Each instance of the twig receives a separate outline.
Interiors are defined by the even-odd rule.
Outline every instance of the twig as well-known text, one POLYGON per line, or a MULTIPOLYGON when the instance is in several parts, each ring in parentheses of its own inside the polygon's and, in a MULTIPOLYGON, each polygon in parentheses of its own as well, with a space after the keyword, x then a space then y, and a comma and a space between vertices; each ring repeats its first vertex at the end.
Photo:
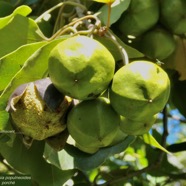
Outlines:
MULTIPOLYGON (((58 30, 52 37, 48 39, 49 41, 54 39, 59 36, 63 33, 64 33, 64 30, 69 29, 70 26, 72 26, 78 22, 89 19, 93 19, 97 22, 99 22, 99 19, 94 15, 89 15, 79 18, 78 19, 71 22, 67 25, 58 30)), ((81 32, 83 32, 82 30, 81 32)), ((85 32, 87 32, 86 30, 85 32)))
POLYGON ((130 62, 129 61, 128 55, 126 51, 119 43, 116 38, 117 37, 113 37, 115 36, 108 30, 107 31, 105 34, 105 36, 111 40, 112 40, 112 41, 118 48, 123 60, 123 64, 126 65, 130 62))
MULTIPOLYGON (((168 134, 168 117, 167 110, 167 106, 165 106, 163 110, 163 132, 161 141, 161 145, 164 147, 166 147, 166 141, 168 134)), ((162 161, 165 154, 163 151, 160 151, 157 162, 158 162, 160 165, 162 161)))
POLYGON ((41 20, 48 14, 55 10, 56 9, 62 6, 64 3, 60 2, 62 3, 60 3, 49 9, 42 14, 36 19, 35 20, 36 24, 37 23, 41 20))
POLYGON ((67 5, 71 5, 77 7, 79 7, 86 11, 87 11, 86 7, 81 4, 71 1, 66 1, 68 2, 63 2, 59 3, 53 7, 49 9, 46 11, 35 20, 36 23, 40 21, 42 19, 48 14, 55 10, 56 9, 61 7, 62 6, 67 5))
POLYGON ((108 3, 107 6, 108 4, 108 14, 107 27, 108 29, 110 27, 110 23, 111 11, 111 7, 112 3, 108 3))

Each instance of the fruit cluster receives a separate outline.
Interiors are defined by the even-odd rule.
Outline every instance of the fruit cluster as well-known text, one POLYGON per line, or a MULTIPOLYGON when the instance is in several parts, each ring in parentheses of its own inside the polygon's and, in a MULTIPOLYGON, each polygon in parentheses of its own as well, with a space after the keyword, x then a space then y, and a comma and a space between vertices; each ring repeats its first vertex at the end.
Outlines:
MULTIPOLYGON (((73 36, 62 41, 53 48, 49 55, 48 66, 49 77, 35 82, 25 84, 18 87, 12 95, 7 109, 11 112, 11 117, 14 124, 24 135, 36 140, 41 140, 48 139, 48 142, 52 143, 51 137, 61 134, 67 130, 70 135, 74 140, 77 147, 81 150, 88 153, 96 153, 100 148, 114 145, 124 140, 127 135, 141 135, 149 131, 156 118, 155 115, 162 110, 169 98, 170 86, 169 78, 166 73, 161 67, 154 63, 149 61, 134 61, 116 70, 116 62, 109 50, 102 44, 96 40, 87 36, 73 36)), ((65 134, 65 140, 68 135, 65 134)))
POLYGON ((55 87, 64 94, 80 102, 74 106, 67 116, 67 127, 70 134, 75 141, 77 147, 83 151, 90 153, 94 153, 100 148, 113 145, 123 140, 128 135, 139 135, 148 132, 155 120, 155 115, 163 109, 168 100, 170 89, 170 84, 169 79, 165 71, 159 66, 149 61, 135 61, 124 66, 115 72, 115 61, 108 49, 97 41, 86 36, 74 36, 60 43, 51 51, 49 59, 49 75, 55 87))
POLYGON ((121 17, 113 28, 122 39, 126 42, 136 48, 143 53, 148 57, 154 60, 154 59, 163 60, 170 56, 175 50, 177 46, 176 43, 177 39, 176 38, 181 36, 186 33, 186 1, 182 0, 145 0, 147 1, 139 0, 132 0, 126 12, 123 13, 121 17))
POLYGON ((141 135, 148 132, 155 121, 156 117, 155 115, 163 109, 169 98, 170 86, 169 78, 166 73, 161 67, 154 63, 149 61, 134 61, 121 67, 117 71, 115 60, 110 51, 102 44, 98 41, 87 36, 83 36, 79 35, 70 37, 62 41, 53 48, 50 52, 48 60, 48 68, 49 78, 44 79, 22 85, 15 90, 10 99, 7 109, 10 111, 12 120, 17 129, 26 136, 36 140, 45 140, 57 149, 60 149, 61 145, 52 143, 64 143, 68 136, 67 133, 72 137, 77 147, 81 150, 88 153, 95 153, 101 148, 114 145, 124 140, 129 135, 141 135))

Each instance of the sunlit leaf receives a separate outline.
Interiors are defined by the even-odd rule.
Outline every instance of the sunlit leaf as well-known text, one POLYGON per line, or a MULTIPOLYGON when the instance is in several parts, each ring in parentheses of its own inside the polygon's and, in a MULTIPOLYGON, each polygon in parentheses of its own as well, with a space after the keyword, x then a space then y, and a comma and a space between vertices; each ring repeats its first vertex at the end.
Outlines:
POLYGON ((143 134, 141 138, 142 138, 142 139, 145 143, 157 148, 169 154, 172 154, 169 152, 157 142, 155 138, 149 133, 145 133, 147 134, 143 134))
POLYGON ((24 44, 36 42, 43 40, 43 36, 39 29, 39 28, 36 23, 31 19, 24 16, 27 16, 31 11, 30 7, 25 6, 21 6, 16 9, 11 15, 3 18, 0 18, 0 56, 1 57, 13 51, 24 44))
POLYGON ((0 29, 7 25, 15 15, 21 15, 25 17, 30 14, 32 10, 31 9, 30 7, 23 5, 21 6, 16 8, 13 12, 13 13, 5 17, 0 18, 0 29))
MULTIPOLYGON (((161 176, 165 175, 166 176, 168 174, 174 173, 179 170, 178 169, 173 162, 173 164, 167 159, 170 157, 170 158, 174 156, 172 156, 163 156, 162 163, 161 161, 161 166, 160 166, 156 169, 150 171, 149 174, 155 176, 161 176)), ((153 164, 156 163, 156 162, 159 157, 159 151, 158 151, 150 146, 146 146, 146 152, 145 150, 146 157, 149 163, 149 164, 153 164), (155 158, 156 156, 156 160, 155 158)), ((157 141, 161 141, 162 136, 163 135, 158 132, 156 131, 158 130, 153 130, 152 132, 155 137, 157 141)), ((174 157, 173 160, 174 161, 175 161, 174 157)))
POLYGON ((39 42, 22 46, 16 50, 0 59, 0 77, 1 81, 0 86, 0 91, 1 91, 7 86, 10 81, 14 76, 20 69, 24 64, 24 63, 34 52, 45 44, 47 43, 44 40, 43 42, 39 42))

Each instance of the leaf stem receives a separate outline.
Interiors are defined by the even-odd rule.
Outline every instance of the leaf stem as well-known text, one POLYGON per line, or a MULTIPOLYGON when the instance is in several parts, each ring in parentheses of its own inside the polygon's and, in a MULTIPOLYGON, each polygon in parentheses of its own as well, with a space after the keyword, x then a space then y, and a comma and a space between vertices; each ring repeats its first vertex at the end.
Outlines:
POLYGON ((56 9, 66 5, 70 5, 75 7, 79 7, 84 10, 87 11, 87 9, 84 5, 71 1, 66 1, 68 2, 63 2, 59 3, 46 11, 42 14, 36 19, 35 20, 36 23, 43 19, 46 15, 50 13, 56 9))
POLYGON ((111 27, 110 26, 110 22, 111 12, 111 7, 112 3, 108 3, 107 6, 108 4, 108 15, 107 24, 107 28, 111 27))
MULTIPOLYGON (((71 30, 69 29, 73 30, 73 25, 74 25, 79 22, 85 20, 91 19, 95 19, 96 23, 94 24, 97 26, 99 26, 100 22, 98 18, 96 17, 98 16, 92 15, 89 15, 82 17, 71 22, 67 25, 58 30, 52 37, 47 40, 52 40, 61 35, 68 30, 71 30)), ((81 32, 81 34, 85 33, 87 34, 93 31, 95 28, 91 28, 93 29, 90 29, 87 31, 74 32, 77 34, 79 34, 81 32)))
POLYGON ((117 40, 117 38, 109 31, 111 30, 107 30, 107 32, 105 34, 106 37, 108 38, 117 46, 122 57, 123 63, 123 65, 127 65, 129 62, 128 54, 127 53, 125 49, 121 46, 117 40))
POLYGON ((36 24, 37 23, 42 20, 45 16, 53 11, 58 8, 62 6, 64 3, 62 3, 62 2, 58 4, 49 9, 42 14, 36 19, 35 20, 36 24))

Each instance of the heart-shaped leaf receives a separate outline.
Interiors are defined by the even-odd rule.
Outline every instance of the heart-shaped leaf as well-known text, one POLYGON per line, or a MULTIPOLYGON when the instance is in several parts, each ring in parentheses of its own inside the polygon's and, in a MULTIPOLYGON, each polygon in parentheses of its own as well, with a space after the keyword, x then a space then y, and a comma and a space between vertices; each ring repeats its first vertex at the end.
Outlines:
POLYGON ((27 6, 23 5, 23 6, 18 7, 12 14, 6 17, 0 18, 0 57, 1 57, 13 51, 24 44, 36 42, 43 40, 43 36, 39 29, 39 28, 35 22, 31 19, 26 17, 31 11, 31 9, 27 6))
POLYGON ((110 147, 101 148, 100 150, 93 154, 89 154, 81 151, 74 146, 69 144, 66 144, 64 150, 63 150, 59 152, 58 153, 48 148, 45 154, 45 157, 46 155, 48 161, 64 170, 71 168, 77 168, 84 171, 90 170, 95 168, 99 166, 109 157, 114 154, 119 153, 125 150, 136 138, 135 136, 127 136, 122 142, 110 147))
POLYGON ((1 78, 0 91, 1 91, 5 88, 17 72, 21 69, 24 64, 24 63, 34 52, 45 44, 46 44, 46 41, 42 41, 44 42, 39 42, 31 44, 21 46, 21 47, 9 54, 5 56, 0 59, 0 80, 1 78))

